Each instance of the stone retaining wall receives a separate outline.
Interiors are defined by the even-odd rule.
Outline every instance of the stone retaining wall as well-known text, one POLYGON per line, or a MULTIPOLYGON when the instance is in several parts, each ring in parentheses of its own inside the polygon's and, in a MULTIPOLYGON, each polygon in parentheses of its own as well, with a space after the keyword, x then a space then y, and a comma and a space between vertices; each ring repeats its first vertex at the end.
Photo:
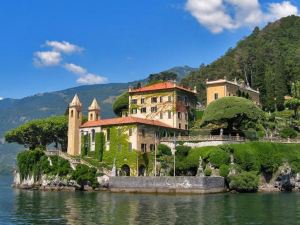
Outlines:
POLYGON ((223 192, 226 190, 225 186, 225 182, 223 177, 197 177, 187 176, 185 177, 181 176, 176 177, 109 177, 109 189, 113 192, 138 192, 161 193, 214 193, 223 192))

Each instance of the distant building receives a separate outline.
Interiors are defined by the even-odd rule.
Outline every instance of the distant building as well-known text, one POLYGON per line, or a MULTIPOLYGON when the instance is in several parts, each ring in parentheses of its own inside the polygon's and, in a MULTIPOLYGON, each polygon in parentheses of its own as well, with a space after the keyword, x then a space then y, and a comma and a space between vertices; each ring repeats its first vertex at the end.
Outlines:
POLYGON ((258 105, 260 105, 260 94, 258 90, 255 90, 250 87, 244 83, 238 83, 237 80, 232 81, 228 81, 226 78, 212 81, 206 81, 207 97, 207 105, 208 105, 215 100, 216 100, 223 97, 232 96, 240 96, 247 97, 258 105))

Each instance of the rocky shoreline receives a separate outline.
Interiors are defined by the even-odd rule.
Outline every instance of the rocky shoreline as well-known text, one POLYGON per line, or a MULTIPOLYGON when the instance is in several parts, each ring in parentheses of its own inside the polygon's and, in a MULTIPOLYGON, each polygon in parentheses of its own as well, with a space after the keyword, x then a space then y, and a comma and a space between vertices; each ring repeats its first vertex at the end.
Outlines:
MULTIPOLYGON (((43 175, 36 181, 32 175, 22 180, 20 175, 17 171, 14 174, 14 181, 12 187, 20 189, 25 189, 47 191, 64 191, 68 192, 81 191, 101 191, 114 189, 113 185, 115 178, 110 181, 110 177, 106 175, 97 178, 99 185, 98 187, 94 188, 88 183, 84 185, 80 185, 74 180, 70 179, 70 177, 61 177, 57 176, 43 175)), ((300 173, 293 173, 291 167, 285 162, 272 177, 268 182, 262 174, 260 180, 257 192, 283 192, 300 191, 300 173)), ((119 179, 123 179, 121 185, 117 188, 124 191, 128 185, 130 186, 135 184, 126 184, 123 189, 124 179, 125 177, 119 179)), ((133 177, 129 177, 129 179, 140 180, 139 182, 143 183, 143 179, 151 179, 151 177, 139 177, 141 178, 133 177)), ((222 192, 226 192, 230 190, 224 186, 224 190, 222 192)), ((141 191, 144 188, 148 188, 142 185, 141 191)), ((166 179, 172 179, 172 177, 166 177, 166 179)), ((151 181, 150 183, 150 190, 151 188, 151 181)), ((139 188, 137 186, 137 191, 139 188)), ((159 179, 158 177, 155 179, 159 179)))

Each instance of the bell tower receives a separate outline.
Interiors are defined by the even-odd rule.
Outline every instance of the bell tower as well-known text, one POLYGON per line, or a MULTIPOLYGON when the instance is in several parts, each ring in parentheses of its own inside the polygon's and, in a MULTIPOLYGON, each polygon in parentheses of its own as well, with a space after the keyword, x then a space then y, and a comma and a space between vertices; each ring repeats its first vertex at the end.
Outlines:
POLYGON ((88 109, 88 121, 96 121, 100 119, 100 107, 96 99, 94 98, 91 104, 88 109))
POLYGON ((76 93, 71 103, 69 105, 69 109, 68 128, 68 146, 67 153, 70 155, 79 155, 80 153, 80 147, 81 141, 79 128, 80 128, 82 121, 82 105, 77 95, 76 93))

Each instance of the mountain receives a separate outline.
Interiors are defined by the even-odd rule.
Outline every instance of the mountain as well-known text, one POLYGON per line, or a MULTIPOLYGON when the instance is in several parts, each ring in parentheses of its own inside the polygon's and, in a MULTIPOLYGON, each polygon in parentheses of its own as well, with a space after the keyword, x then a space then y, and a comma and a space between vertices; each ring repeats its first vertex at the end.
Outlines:
MULTIPOLYGON (((13 99, 7 98, 0 101, 0 173, 4 171, 6 172, 11 169, 17 153, 23 147, 18 145, 2 144, 4 140, 3 137, 5 132, 22 124, 33 119, 48 117, 52 115, 60 115, 64 114, 69 103, 77 92, 83 104, 84 113, 87 113, 87 108, 95 96, 100 103, 101 109, 101 117, 104 118, 114 117, 115 116, 112 110, 112 104, 116 97, 128 89, 128 86, 132 86, 139 82, 146 82, 147 78, 143 80, 126 83, 115 83, 103 84, 80 86, 60 91, 38 94, 20 99, 13 99)), ((178 74, 179 79, 196 69, 186 66, 184 67, 175 67, 168 70, 178 74)))
POLYGON ((197 71, 197 70, 198 69, 187 66, 178 67, 180 66, 176 67, 174 67, 168 70, 165 71, 168 72, 172 72, 176 74, 177 74, 179 80, 183 79, 186 76, 192 72, 197 71))
POLYGON ((257 26, 254 30, 251 35, 238 42, 235 48, 231 48, 221 57, 208 65, 203 65, 197 70, 190 73, 187 77, 182 80, 182 84, 192 86, 196 83, 200 91, 199 99, 205 103, 205 83, 206 79, 211 80, 226 77, 231 80, 235 78, 245 80, 253 89, 259 89, 261 94, 261 101, 264 109, 267 110, 283 109, 284 96, 290 94, 292 82, 300 81, 300 17, 296 16, 289 16, 269 24, 261 30, 257 26))

